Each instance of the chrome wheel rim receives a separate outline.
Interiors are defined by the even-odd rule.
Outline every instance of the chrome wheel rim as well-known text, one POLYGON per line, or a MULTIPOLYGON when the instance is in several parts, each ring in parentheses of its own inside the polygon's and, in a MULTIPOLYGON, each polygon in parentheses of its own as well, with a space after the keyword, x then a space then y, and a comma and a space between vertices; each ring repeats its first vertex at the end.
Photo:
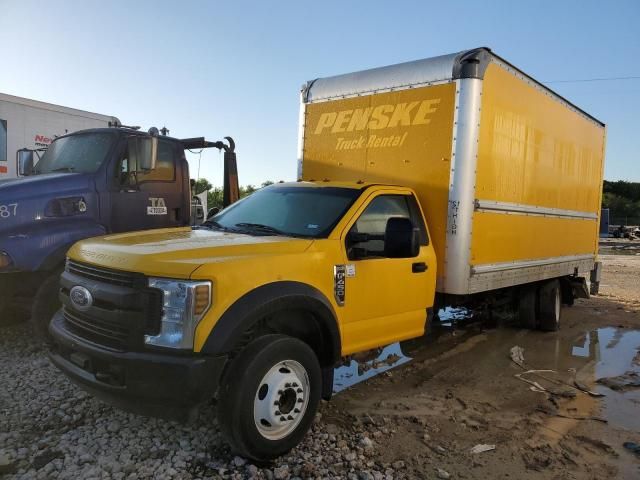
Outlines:
POLYGON ((254 399, 254 419, 256 428, 261 435, 270 440, 280 440, 293 432, 300 423, 307 409, 310 390, 310 383, 306 370, 298 361, 286 360, 275 364, 265 375, 259 384, 254 399))
POLYGON ((556 323, 558 323, 560 318, 561 300, 560 290, 556 288, 555 303, 554 307, 555 313, 555 319, 556 323))

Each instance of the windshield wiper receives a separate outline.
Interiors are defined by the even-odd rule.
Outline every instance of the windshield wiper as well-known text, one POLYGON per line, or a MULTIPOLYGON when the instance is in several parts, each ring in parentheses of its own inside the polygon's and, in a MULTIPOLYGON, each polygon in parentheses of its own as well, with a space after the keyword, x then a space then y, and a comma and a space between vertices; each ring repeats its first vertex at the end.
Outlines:
POLYGON ((55 172, 66 171, 70 173, 74 172, 74 168, 69 166, 65 166, 67 167, 61 167, 54 169, 51 170, 51 172, 55 172))
POLYGON ((208 220, 199 225, 199 226, 203 227, 212 228, 224 231, 233 231, 233 230, 218 223, 217 221, 213 220, 208 220))
POLYGON ((274 227, 267 225, 255 223, 242 222, 235 224, 235 227, 240 227, 240 228, 265 234, 277 235, 288 236, 293 236, 290 234, 282 231, 274 227))

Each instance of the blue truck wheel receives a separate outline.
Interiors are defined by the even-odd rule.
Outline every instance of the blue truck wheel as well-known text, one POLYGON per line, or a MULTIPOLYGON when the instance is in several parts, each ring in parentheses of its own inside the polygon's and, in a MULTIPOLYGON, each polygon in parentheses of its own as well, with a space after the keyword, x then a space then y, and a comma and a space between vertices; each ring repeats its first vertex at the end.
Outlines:
POLYGON ((50 340, 49 328, 49 324, 55 312, 61 308, 61 303, 59 297, 59 284, 60 272, 56 272, 45 279, 39 288, 35 296, 30 319, 34 333, 40 339, 46 342, 50 340))

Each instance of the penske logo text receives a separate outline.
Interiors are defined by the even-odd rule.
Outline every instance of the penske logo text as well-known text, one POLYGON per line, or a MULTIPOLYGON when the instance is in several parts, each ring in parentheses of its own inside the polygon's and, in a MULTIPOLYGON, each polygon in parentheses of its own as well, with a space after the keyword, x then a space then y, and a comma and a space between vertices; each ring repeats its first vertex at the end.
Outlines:
POLYGON ((433 99, 393 104, 385 104, 374 107, 352 109, 335 112, 329 112, 321 114, 313 133, 317 135, 324 133, 335 133, 355 132, 367 130, 379 130, 401 126, 425 125, 430 123, 430 116, 436 112, 440 99, 433 99))

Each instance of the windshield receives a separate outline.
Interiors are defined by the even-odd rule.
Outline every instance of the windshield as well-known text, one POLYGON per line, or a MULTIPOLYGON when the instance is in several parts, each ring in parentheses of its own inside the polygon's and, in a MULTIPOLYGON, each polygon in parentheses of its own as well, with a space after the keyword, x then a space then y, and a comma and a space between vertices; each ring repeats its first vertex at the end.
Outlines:
POLYGON ((250 233, 268 235, 280 235, 317 238, 327 236, 343 215, 360 194, 360 190, 350 188, 285 186, 273 185, 257 191, 248 197, 224 210, 203 225, 250 233))
POLYGON ((34 173, 39 174, 57 172, 70 172, 93 173, 97 171, 106 156, 116 137, 111 133, 89 133, 72 135, 60 138, 54 141, 34 168, 34 173))

